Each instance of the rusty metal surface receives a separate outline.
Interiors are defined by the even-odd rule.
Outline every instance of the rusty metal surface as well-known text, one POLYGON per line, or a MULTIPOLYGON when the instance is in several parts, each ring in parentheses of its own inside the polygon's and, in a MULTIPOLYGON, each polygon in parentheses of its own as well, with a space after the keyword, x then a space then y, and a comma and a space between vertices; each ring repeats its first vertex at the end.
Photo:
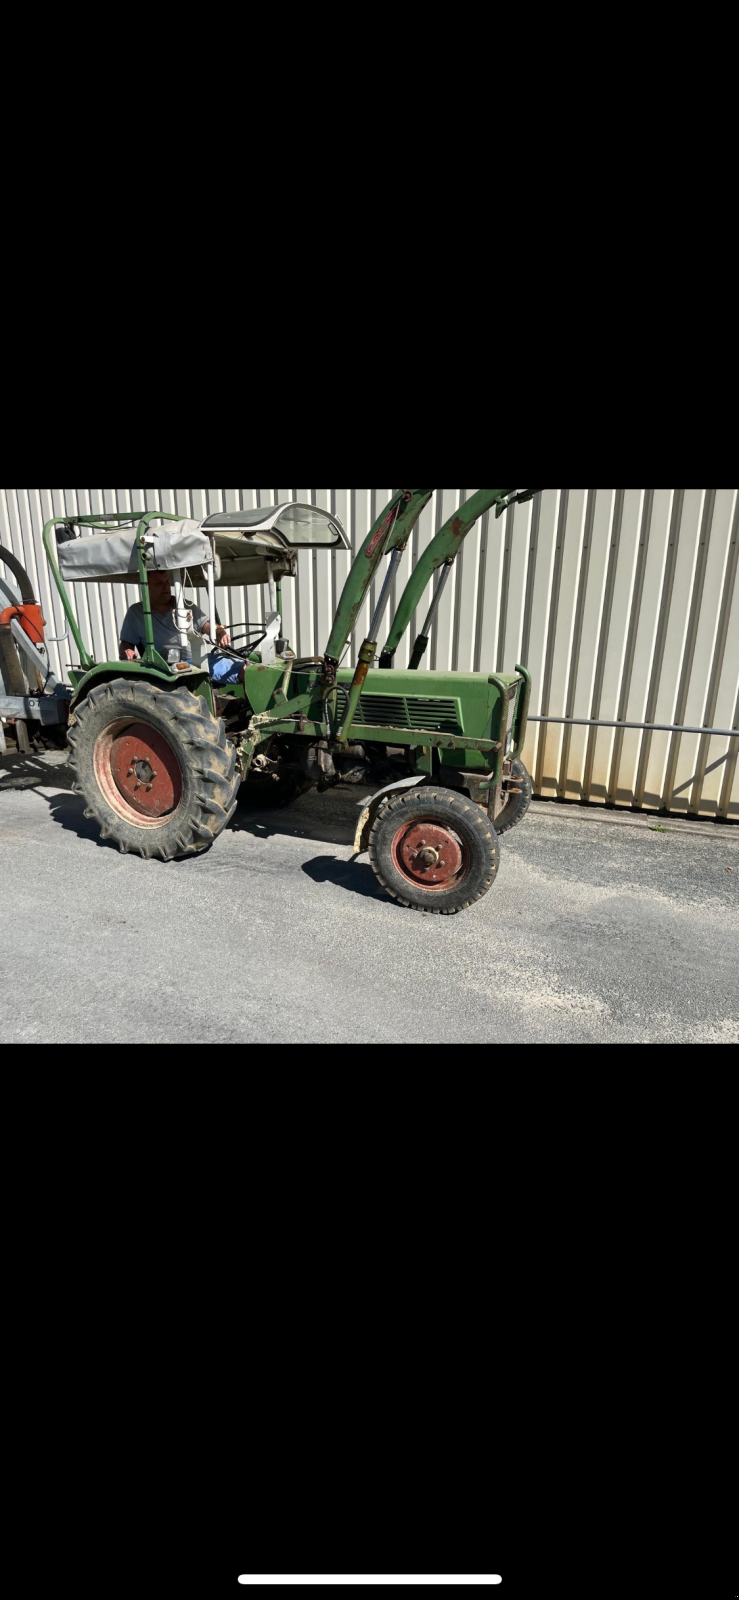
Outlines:
POLYGON ((397 516, 397 508, 393 507, 388 513, 381 523, 374 537, 370 542, 365 552, 366 559, 371 560, 375 553, 378 547, 382 542, 397 516))
POLYGON ((365 682, 372 664, 371 660, 363 660, 358 664, 353 682, 353 686, 355 685, 361 689, 365 682))
POLYGON ((113 741, 110 752, 111 773, 119 793, 135 811, 143 816, 160 817, 172 811, 179 802, 182 791, 182 775, 175 755, 165 738, 146 723, 137 723, 129 727, 113 741))
POLYGON ((429 818, 401 824, 392 842, 391 849, 394 862, 398 870, 411 883, 432 890, 448 890, 463 874, 469 863, 469 854, 464 841, 449 829, 429 818))

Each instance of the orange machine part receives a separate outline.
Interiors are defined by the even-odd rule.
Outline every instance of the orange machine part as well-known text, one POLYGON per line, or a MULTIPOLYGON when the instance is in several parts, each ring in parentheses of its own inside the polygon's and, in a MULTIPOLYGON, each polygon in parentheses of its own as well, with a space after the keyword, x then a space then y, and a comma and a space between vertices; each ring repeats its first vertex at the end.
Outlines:
POLYGON ((29 639, 36 645, 44 644, 44 632, 45 620, 42 615, 41 606, 35 603, 26 603, 19 606, 12 606, 8 607, 0 613, 0 626, 8 626, 13 618, 17 618, 29 639))

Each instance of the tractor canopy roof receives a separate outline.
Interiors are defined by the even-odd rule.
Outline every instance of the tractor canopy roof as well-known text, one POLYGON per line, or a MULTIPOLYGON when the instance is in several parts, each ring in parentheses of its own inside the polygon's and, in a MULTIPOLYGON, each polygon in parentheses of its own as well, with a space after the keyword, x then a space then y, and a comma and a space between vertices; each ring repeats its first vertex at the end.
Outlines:
POLYGON ((349 549, 349 541, 338 518, 322 508, 309 504, 290 502, 275 506, 212 515, 201 524, 208 533, 215 533, 221 537, 234 534, 243 538, 255 538, 263 532, 276 533, 292 548, 328 547, 349 549))
MULTIPOLYGON (((215 555, 215 582, 221 585, 258 584, 296 572, 298 550, 317 547, 349 549, 349 543, 339 519, 314 505, 291 502, 275 506, 213 515, 200 522, 189 518, 149 524, 147 533, 152 535, 150 566, 156 570, 186 570, 195 585, 206 583, 206 569, 215 555)), ((58 566, 64 582, 137 582, 138 575, 137 526, 133 517, 131 526, 111 532, 96 532, 92 536, 68 537, 58 544, 58 566)))

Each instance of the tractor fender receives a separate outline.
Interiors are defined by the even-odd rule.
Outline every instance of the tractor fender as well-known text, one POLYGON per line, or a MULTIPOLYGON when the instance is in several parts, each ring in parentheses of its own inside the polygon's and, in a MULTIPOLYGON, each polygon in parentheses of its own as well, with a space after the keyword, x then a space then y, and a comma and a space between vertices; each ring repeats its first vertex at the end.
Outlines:
POLYGON ((78 678, 70 706, 72 720, 81 703, 93 689, 106 682, 125 679, 132 683, 145 681, 156 687, 170 691, 184 684, 193 691, 206 684, 210 690, 210 681, 207 669, 193 669, 177 679, 154 668, 142 666, 140 662, 111 662, 95 666, 78 678))
POLYGON ((364 808, 360 816, 354 840, 354 854, 360 854, 366 851, 368 847, 370 833, 378 812, 386 797, 392 793, 423 783, 427 781, 426 776, 422 774, 395 782, 376 792, 370 799, 364 808))

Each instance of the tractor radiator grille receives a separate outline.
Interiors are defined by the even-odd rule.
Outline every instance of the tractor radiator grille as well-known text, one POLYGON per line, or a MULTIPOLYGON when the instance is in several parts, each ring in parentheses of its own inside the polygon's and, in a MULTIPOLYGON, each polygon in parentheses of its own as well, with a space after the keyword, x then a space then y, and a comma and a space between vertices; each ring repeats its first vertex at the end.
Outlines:
MULTIPOLYGON (((433 732, 463 733, 460 719, 457 700, 452 699, 365 694, 361 697, 354 724, 378 727, 393 727, 426 729, 433 732)), ((340 725, 348 706, 348 694, 344 685, 337 687, 337 720, 340 725)))
POLYGON ((405 698, 398 696, 384 696, 367 694, 361 695, 357 721, 365 725, 390 727, 399 726, 407 726, 405 698))
POLYGON ((457 702, 452 699, 392 696, 361 695, 357 721, 367 726, 400 727, 461 734, 463 730, 459 718, 457 702))
POLYGON ((413 728, 425 728, 431 731, 463 733, 458 713, 458 703, 454 700, 414 697, 407 699, 408 725, 413 728))

